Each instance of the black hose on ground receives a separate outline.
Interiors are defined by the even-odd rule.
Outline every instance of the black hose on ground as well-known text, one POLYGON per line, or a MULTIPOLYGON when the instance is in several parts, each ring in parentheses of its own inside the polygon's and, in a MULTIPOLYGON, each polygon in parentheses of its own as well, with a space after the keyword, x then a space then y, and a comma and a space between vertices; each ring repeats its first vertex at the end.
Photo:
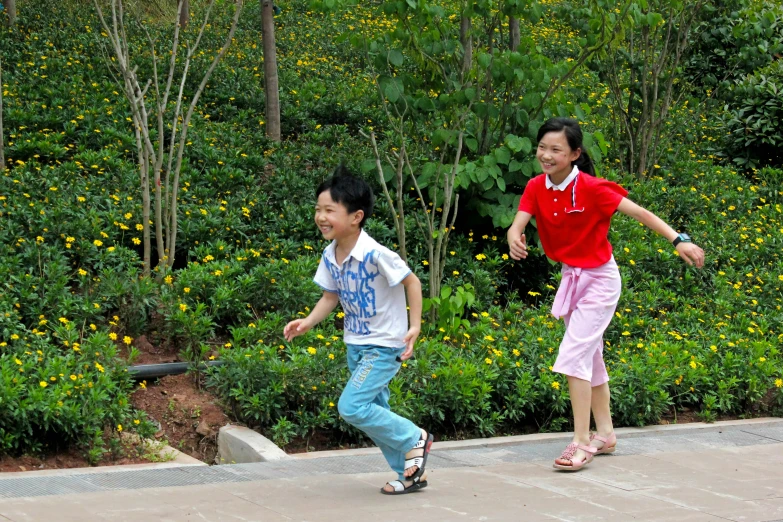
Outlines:
MULTIPOLYGON (((130 366, 128 372, 134 380, 140 381, 141 380, 155 379, 170 375, 179 375, 187 372, 189 368, 195 367, 192 363, 184 362, 149 364, 130 366)), ((199 364, 199 370, 204 370, 208 367, 223 365, 223 361, 207 361, 199 364)))

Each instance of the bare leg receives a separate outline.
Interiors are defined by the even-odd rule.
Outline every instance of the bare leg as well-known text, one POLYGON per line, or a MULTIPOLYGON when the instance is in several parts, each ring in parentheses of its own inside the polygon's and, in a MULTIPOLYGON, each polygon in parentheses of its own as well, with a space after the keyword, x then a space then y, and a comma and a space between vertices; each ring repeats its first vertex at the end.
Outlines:
MULTIPOLYGON (((588 446, 590 443, 589 437, 590 415, 592 389, 590 381, 585 380, 570 376, 567 376, 572 407, 574 418, 574 435, 573 442, 580 445, 588 446)), ((579 460, 587 458, 586 453, 580 449, 574 454, 574 459, 579 460)), ((570 465, 570 461, 563 461, 556 459, 557 464, 570 465)))
POLYGON ((612 433, 613 427, 610 410, 610 392, 608 382, 592 388, 592 397, 591 404, 593 415, 595 420, 596 430, 598 434, 605 437, 612 433))

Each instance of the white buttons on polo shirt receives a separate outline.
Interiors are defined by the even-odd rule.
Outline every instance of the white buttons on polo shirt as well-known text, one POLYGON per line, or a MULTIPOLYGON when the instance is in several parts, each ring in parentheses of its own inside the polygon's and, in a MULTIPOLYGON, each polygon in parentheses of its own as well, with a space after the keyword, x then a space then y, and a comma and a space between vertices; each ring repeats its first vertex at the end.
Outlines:
POLYGON ((555 198, 554 201, 555 202, 559 201, 555 198))
POLYGON ((555 212, 554 215, 555 216, 559 215, 555 212))

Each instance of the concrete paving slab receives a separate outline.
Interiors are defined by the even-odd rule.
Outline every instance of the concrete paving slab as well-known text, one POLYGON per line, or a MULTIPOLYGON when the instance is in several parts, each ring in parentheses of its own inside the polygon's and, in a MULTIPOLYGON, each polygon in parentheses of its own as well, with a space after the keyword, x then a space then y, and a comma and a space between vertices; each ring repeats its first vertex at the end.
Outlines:
POLYGON ((63 520, 96 521, 305 521, 433 521, 611 521, 762 522, 783 521, 783 444, 777 441, 783 422, 766 422, 683 430, 639 431, 620 438, 620 450, 615 455, 598 457, 584 470, 577 473, 558 473, 551 468, 552 459, 562 450, 563 442, 549 437, 517 444, 490 444, 467 448, 434 450, 428 466, 429 487, 415 494, 393 497, 381 495, 378 488, 394 477, 379 454, 352 454, 228 466, 189 467, 107 473, 100 471, 63 476, 17 476, 0 478, 0 521, 63 520))

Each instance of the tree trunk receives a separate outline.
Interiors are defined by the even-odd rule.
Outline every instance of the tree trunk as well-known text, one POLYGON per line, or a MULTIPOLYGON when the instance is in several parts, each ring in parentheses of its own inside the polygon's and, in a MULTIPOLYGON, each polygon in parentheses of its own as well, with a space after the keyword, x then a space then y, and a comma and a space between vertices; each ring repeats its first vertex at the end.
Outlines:
POLYGON ((520 42, 520 22, 518 18, 514 17, 509 17, 509 47, 512 52, 516 52, 519 46, 520 42))
POLYGON ((10 28, 15 22, 17 13, 16 8, 16 4, 15 0, 5 0, 4 4, 7 14, 7 24, 10 28))
POLYGON ((264 70, 264 81, 266 104, 266 134, 271 140, 279 142, 281 137, 279 93, 276 52, 273 4, 272 0, 262 0, 262 35, 264 70))
POLYGON ((0 171, 4 171, 6 166, 5 161, 4 148, 4 144, 3 113, 3 98, 2 75, 2 61, 0 56, 0 171))
POLYGON ((182 29, 186 29, 189 19, 189 0, 181 0, 182 5, 180 9, 179 18, 179 24, 182 29))

